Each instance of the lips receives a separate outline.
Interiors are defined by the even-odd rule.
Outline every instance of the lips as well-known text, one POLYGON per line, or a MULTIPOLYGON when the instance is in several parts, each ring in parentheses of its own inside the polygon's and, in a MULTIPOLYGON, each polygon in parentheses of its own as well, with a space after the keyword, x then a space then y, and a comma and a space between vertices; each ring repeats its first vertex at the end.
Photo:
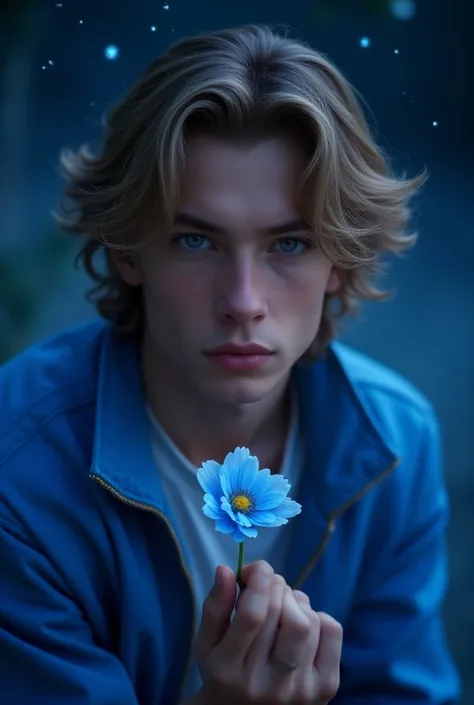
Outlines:
POLYGON ((209 355, 246 355, 253 356, 268 355, 272 354, 272 351, 262 345, 254 344, 239 345, 231 343, 229 343, 211 350, 206 353, 209 355))
POLYGON ((228 343, 205 353, 212 362, 232 373, 244 373, 259 369, 266 364, 273 354, 271 350, 262 345, 254 344, 239 345, 232 343, 228 343))

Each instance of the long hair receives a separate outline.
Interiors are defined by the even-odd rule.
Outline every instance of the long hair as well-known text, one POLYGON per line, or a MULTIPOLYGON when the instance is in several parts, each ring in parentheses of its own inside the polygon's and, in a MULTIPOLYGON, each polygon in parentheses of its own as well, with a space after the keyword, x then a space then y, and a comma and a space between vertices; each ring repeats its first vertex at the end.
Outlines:
POLYGON ((102 150, 94 155, 86 144, 76 152, 66 149, 61 152, 60 164, 67 181, 58 221, 64 230, 84 238, 78 258, 95 284, 88 294, 101 316, 111 320, 120 331, 133 332, 142 327, 144 317, 141 287, 130 287, 120 278, 114 265, 113 250, 124 255, 140 248, 148 237, 157 237, 157 231, 170 228, 179 196, 180 177, 186 164, 186 146, 194 131, 244 138, 284 131, 307 144, 308 164, 300 180, 307 218, 314 228, 320 249, 340 272, 341 285, 337 293, 326 295, 319 331, 309 354, 316 357, 335 334, 335 318, 355 309, 359 300, 382 299, 387 294, 377 286, 377 275, 385 253, 400 253, 415 244, 416 234, 407 230, 410 213, 408 200, 427 178, 425 172, 412 179, 393 175, 387 160, 372 137, 354 89, 331 62, 304 43, 262 26, 245 26, 181 40, 151 64, 137 84, 109 115, 102 150), (105 266, 96 260, 99 253, 105 254, 105 266))

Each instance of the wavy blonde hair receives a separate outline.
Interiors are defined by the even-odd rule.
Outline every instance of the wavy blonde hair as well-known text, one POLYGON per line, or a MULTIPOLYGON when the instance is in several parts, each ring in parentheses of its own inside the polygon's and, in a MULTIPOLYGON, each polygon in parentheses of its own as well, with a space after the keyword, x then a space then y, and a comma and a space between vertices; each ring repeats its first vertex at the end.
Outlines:
POLYGON ((387 160, 373 140, 354 90, 340 73, 326 58, 300 41, 261 25, 219 31, 179 41, 153 63, 132 90, 114 109, 107 120, 104 146, 99 154, 93 154, 86 144, 76 152, 62 150, 60 164, 67 181, 58 221, 65 231, 85 237, 78 258, 96 285, 87 293, 102 317, 112 320, 118 329, 127 333, 139 330, 144 322, 141 288, 128 286, 119 276, 112 256, 124 256, 142 246, 148 237, 170 228, 179 196, 180 178, 186 163, 186 148, 190 135, 200 132, 235 138, 252 138, 282 132, 306 142, 309 160, 300 181, 308 221, 313 225, 322 251, 339 270, 341 285, 337 293, 326 296, 320 328, 309 355, 316 357, 335 335, 335 318, 355 309, 360 299, 382 299, 387 294, 375 284, 384 253, 400 253, 413 245, 417 235, 407 231, 409 216, 408 200, 427 178, 424 172, 413 179, 392 176, 387 160), (105 253, 105 269, 97 265, 96 254, 105 253))

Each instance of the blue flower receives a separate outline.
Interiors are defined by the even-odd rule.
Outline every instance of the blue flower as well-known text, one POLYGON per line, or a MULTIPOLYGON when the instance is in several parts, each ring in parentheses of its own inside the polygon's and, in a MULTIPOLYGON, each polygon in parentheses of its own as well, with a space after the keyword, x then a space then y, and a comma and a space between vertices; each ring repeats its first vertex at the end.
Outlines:
POLYGON ((197 473, 197 478, 205 493, 203 511, 206 516, 214 520, 216 531, 231 535, 235 542, 242 542, 247 538, 255 538, 258 534, 258 527, 274 527, 286 524, 288 520, 301 512, 301 505, 286 497, 292 485, 280 474, 272 474, 268 468, 260 470, 257 457, 251 456, 248 449, 239 447, 227 455, 222 465, 212 460, 204 462, 197 473))

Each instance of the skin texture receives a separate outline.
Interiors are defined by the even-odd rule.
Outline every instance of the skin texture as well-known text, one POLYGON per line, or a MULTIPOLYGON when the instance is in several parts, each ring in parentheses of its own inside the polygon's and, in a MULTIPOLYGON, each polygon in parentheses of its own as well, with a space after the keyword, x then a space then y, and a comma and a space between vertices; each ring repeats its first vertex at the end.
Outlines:
POLYGON ((199 136, 191 139, 175 226, 169 235, 160 236, 134 259, 116 261, 121 276, 131 285, 143 285, 146 314, 146 331, 142 354, 142 367, 149 404, 163 427, 188 458, 196 465, 209 458, 222 461, 227 451, 239 445, 248 446, 264 465, 274 468, 279 461, 288 418, 285 392, 291 368, 310 346, 318 331, 325 294, 339 288, 338 275, 316 246, 315 235, 302 224, 279 234, 270 229, 300 220, 298 181, 305 166, 305 156, 298 144, 282 137, 246 143, 199 136), (228 342, 264 344, 272 353, 262 368, 234 373, 217 366, 204 352, 228 342), (205 221, 217 229, 192 224, 190 218, 205 221))
MULTIPOLYGON (((148 402, 167 433, 196 466, 211 458, 222 462, 226 453, 238 445, 249 447, 264 466, 278 470, 288 425, 287 385, 292 366, 305 353, 317 334, 325 295, 339 287, 338 275, 316 246, 316 237, 302 221, 297 184, 305 165, 305 156, 296 142, 273 138, 250 144, 224 141, 201 136, 191 141, 174 228, 168 235, 161 235, 134 259, 116 261, 120 274, 131 285, 143 287, 147 327, 142 348, 142 369, 148 402), (236 372, 223 369, 210 360, 205 351, 230 342, 239 344, 258 343, 272 352, 262 368, 236 372)), ((189 705, 266 705, 326 705, 338 689, 343 628, 329 616, 312 610, 307 595, 290 589, 265 561, 260 561, 243 569, 244 590, 236 601, 236 577, 230 568, 219 566, 216 584, 204 602, 202 622, 196 641, 196 653, 204 685, 189 705), (275 658, 298 667, 283 674, 274 666, 275 658)))
POLYGON ((204 603, 202 621, 196 640, 196 653, 204 685, 195 701, 206 705, 216 705, 224 702, 230 705, 260 705, 285 703, 289 705, 326 705, 336 694, 339 687, 339 675, 342 644, 342 626, 327 614, 314 611, 307 596, 299 591, 292 591, 281 576, 275 574, 267 562, 259 561, 243 569, 244 592, 239 596, 234 619, 232 613, 235 600, 235 576, 229 568, 221 566, 217 569, 215 585, 204 603), (292 672, 280 673, 272 663, 273 655, 284 662, 298 666, 292 672))

